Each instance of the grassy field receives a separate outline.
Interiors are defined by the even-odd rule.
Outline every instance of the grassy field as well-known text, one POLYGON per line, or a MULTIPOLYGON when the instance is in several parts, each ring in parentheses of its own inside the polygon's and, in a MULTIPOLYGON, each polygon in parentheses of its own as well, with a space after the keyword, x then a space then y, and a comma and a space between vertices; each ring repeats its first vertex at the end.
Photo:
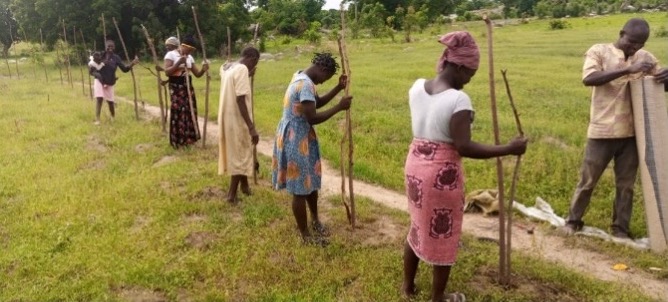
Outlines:
MULTIPOLYGON (((301 245, 291 216, 288 195, 268 189, 266 169, 254 195, 235 208, 221 201, 228 180, 216 175, 217 148, 173 151, 155 119, 135 121, 132 105, 120 104, 118 118, 112 125, 105 116, 100 127, 93 126, 93 104, 83 96, 80 86, 60 85, 58 69, 50 67, 48 84, 37 67, 35 75, 29 63, 21 64, 22 80, 9 79, 6 67, 1 67, 0 130, 5 134, 0 149, 0 247, 0 301, 400 301, 401 249, 408 217, 405 213, 389 210, 364 199, 358 200, 360 228, 352 235, 339 206, 324 213, 334 231, 331 245, 324 249, 301 245)), ((525 130, 533 142, 523 162, 518 201, 529 203, 538 195, 551 202, 559 213, 564 215, 575 184, 585 141, 590 91, 579 82, 583 52, 593 43, 614 41, 627 15, 588 19, 570 19, 571 29, 550 31, 546 20, 520 25, 508 25, 495 29, 495 68, 507 70, 525 130)), ((348 41, 352 73, 357 177, 398 190, 403 186, 402 166, 410 136, 406 91, 417 77, 433 77, 435 62, 442 49, 435 41, 438 34, 465 28, 473 33, 487 58, 483 23, 468 23, 427 30, 410 44, 368 39, 348 41)), ((498 247, 467 236, 448 289, 463 291, 473 301, 652 301, 636 289, 592 279, 521 253, 514 253, 514 286, 506 291, 494 283, 498 247)), ((308 66, 313 49, 296 41, 289 45, 269 42, 269 52, 282 54, 280 60, 261 62, 255 82, 257 119, 263 137, 271 137, 280 116, 280 100, 292 72, 308 66)), ((474 134, 477 141, 493 142, 485 60, 467 91, 472 96, 477 113, 474 134)), ((668 255, 659 255, 573 239, 573 244, 587 245, 640 268, 668 266, 668 255)), ((604 229, 609 225, 613 190, 611 174, 605 173, 585 220, 590 224, 604 229)), ((495 187, 494 161, 466 161, 469 189, 495 187)), ((341 133, 340 118, 317 126, 325 157, 336 164, 341 133)), ((496 74, 502 133, 505 141, 516 133, 500 74, 496 74)), ((154 80, 146 70, 138 67, 144 99, 156 105, 154 80)), ((220 59, 212 64, 211 120, 216 118, 220 59)), ((667 63, 667 40, 651 37, 646 48, 667 63)), ((632 224, 633 234, 645 235, 643 204, 638 201, 632 224)), ((422 300, 426 300, 432 272, 422 266, 418 276, 422 300)), ((131 99, 132 87, 129 74, 122 74, 116 92, 131 99)), ((667 23, 666 13, 645 16, 654 28, 667 23)), ((195 81, 202 105, 204 80, 195 81)), ((316 49, 337 49, 330 41, 316 49)), ((269 167, 268 158, 262 158, 262 167, 269 167)), ((324 93, 334 82, 321 85, 324 93)))

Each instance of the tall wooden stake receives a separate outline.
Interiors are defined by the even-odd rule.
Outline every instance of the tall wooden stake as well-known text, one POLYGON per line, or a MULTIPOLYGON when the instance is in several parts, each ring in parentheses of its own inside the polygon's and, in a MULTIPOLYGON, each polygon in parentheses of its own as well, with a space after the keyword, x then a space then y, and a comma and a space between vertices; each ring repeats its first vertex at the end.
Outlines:
MULTIPOLYGON (((205 81, 205 112, 203 128, 202 139, 202 147, 205 148, 206 144, 207 127, 209 110, 209 103, 210 81, 210 75, 207 69, 205 76, 206 76, 205 81)), ((192 11, 195 24, 202 50, 203 60, 208 63, 206 52, 206 44, 200 29, 196 11, 195 7, 191 6, 192 11)))
POLYGON ((147 41, 147 44, 151 52, 153 60, 155 66, 157 85, 157 89, 159 100, 161 119, 161 125, 163 133, 166 132, 166 126, 165 111, 162 90, 162 81, 159 68, 160 64, 155 47, 151 38, 146 28, 145 28, 143 24, 141 26, 147 41))
POLYGON ((168 83, 166 80, 162 86, 164 94, 165 105, 164 103, 165 108, 164 109, 163 124, 166 124, 167 118, 169 117, 171 108, 171 100, 169 92, 168 83))
POLYGON ((42 58, 42 66, 44 70, 45 79, 48 84, 49 80, 47 72, 46 65, 45 59, 46 61, 45 54, 45 48, 43 40, 43 35, 41 27, 40 29, 40 47, 42 58))
MULTIPOLYGON (((36 73, 36 52, 33 50, 31 50, 31 54, 33 58, 33 74, 35 79, 37 78, 36 73)), ((24 36, 24 40, 27 44, 28 42, 27 35, 24 29, 22 27, 21 31, 22 30, 24 36)))
MULTIPOLYGON (((8 59, 9 57, 9 50, 7 54, 5 57, 6 65, 8 70, 8 74, 10 79, 12 78, 12 74, 8 59)), ((11 37, 11 26, 9 29, 10 35, 11 37)))
MULTIPOLYGON (((518 180, 522 155, 518 155, 513 173, 513 177, 510 190, 510 198, 508 202, 508 213, 506 229, 507 235, 507 258, 506 262, 507 266, 508 280, 510 280, 511 262, 510 256, 512 249, 511 243, 512 241, 512 221, 513 217, 512 213, 515 196, 516 187, 518 180)), ((506 70, 502 70, 506 91, 513 111, 519 135, 524 136, 518 112, 513 99, 506 74, 506 70)))
POLYGON ((67 33, 64 19, 60 19, 62 20, 63 31, 64 47, 65 60, 67 61, 66 69, 68 80, 71 86, 71 88, 75 88, 73 86, 73 81, 71 71, 71 66, 69 52, 68 42, 67 37, 67 33))
MULTIPOLYGON (((257 157, 257 144, 253 145, 253 178, 254 184, 256 185, 258 184, 258 180, 259 164, 257 157)), ((250 76, 251 92, 251 110, 253 113, 251 117, 253 123, 255 126, 255 118, 254 120, 255 112, 254 105, 255 101, 254 94, 254 76, 250 76)))
POLYGON ((227 26, 227 39, 228 43, 227 52, 227 61, 229 62, 231 58, 231 48, 232 50, 231 41, 231 31, 229 26, 227 26))
MULTIPOLYGON (((504 198, 503 168, 501 158, 496 157, 497 165, 498 198, 499 202, 499 226, 500 258, 499 279, 499 283, 504 286, 509 285, 509 276, 507 259, 509 251, 507 249, 505 225, 506 227, 506 218, 504 198)), ((500 139, 497 112, 494 78, 493 51, 493 40, 492 33, 493 33, 491 21, 486 15, 483 18, 486 24, 487 30, 488 55, 489 63, 489 80, 491 107, 495 142, 496 146, 500 144, 500 139)))
MULTIPOLYGON (((354 231, 356 224, 356 215, 353 184, 353 141, 351 119, 351 111, 349 108, 346 112, 346 132, 343 137, 341 143, 341 159, 340 164, 342 168, 341 170, 342 184, 342 198, 346 207, 349 220, 354 231), (344 146, 347 140, 348 147, 348 182, 349 192, 350 210, 348 206, 345 202, 345 179, 343 155, 344 153, 344 146)), ((343 8, 343 2, 340 6, 341 24, 341 30, 340 35, 337 39, 342 63, 341 65, 343 74, 347 75, 347 81, 343 96, 349 96, 349 91, 351 80, 351 73, 348 60, 345 39, 346 24, 345 19, 345 12, 343 8)))
MULTIPOLYGON (((75 53, 79 60, 80 65, 81 81, 82 92, 85 97, 86 95, 85 84, 83 68, 86 63, 80 53, 75 52, 75 53)), ((77 45, 77 40, 76 36, 77 36, 76 28, 74 25, 73 30, 73 40, 75 51, 78 50, 77 45)))
POLYGON ((5 60, 8 71, 9 78, 11 79, 12 77, 12 72, 8 61, 9 53, 8 53, 6 57, 5 55, 5 60))
POLYGON ((260 25, 259 21, 258 23, 255 24, 253 39, 253 44, 257 43, 257 38, 260 25))
POLYGON ((107 38, 106 23, 105 19, 104 14, 101 14, 101 21, 103 29, 103 36, 102 44, 106 49, 106 44, 107 38))
MULTIPOLYGON (((9 27, 10 45, 10 50, 15 43, 14 44, 14 39, 12 33, 12 31, 11 22, 9 23, 9 27)), ((20 79, 20 75, 18 65, 18 59, 16 59, 15 61, 14 59, 16 70, 17 78, 20 79)), ((16 49, 14 46, 15 54, 16 56, 17 54, 16 49)))
MULTIPOLYGON (((138 108, 137 97, 137 87, 136 80, 133 67, 130 69, 132 80, 133 80, 134 102, 134 107, 135 111, 136 119, 139 120, 138 108)), ((131 62, 125 43, 120 30, 116 21, 115 17, 112 17, 112 21, 117 32, 120 41, 124 51, 126 58, 127 62, 131 62)))
MULTIPOLYGON (((88 78, 89 94, 91 99, 94 100, 94 98, 92 84, 90 73, 87 78, 88 78)), ((82 30, 80 29, 80 33, 82 44, 85 52, 86 51, 88 50, 85 41, 84 35, 82 30)), ((85 65, 87 66, 87 64, 83 64, 85 65)), ((89 68, 88 67, 84 67, 87 68, 89 68)))
MULTIPOLYGON (((57 64, 59 69, 59 73, 60 77, 61 85, 64 85, 63 75, 62 72, 62 68, 61 64, 57 64)), ((58 45, 56 43, 56 50, 57 58, 56 63, 59 63, 60 59, 61 59, 58 45)))

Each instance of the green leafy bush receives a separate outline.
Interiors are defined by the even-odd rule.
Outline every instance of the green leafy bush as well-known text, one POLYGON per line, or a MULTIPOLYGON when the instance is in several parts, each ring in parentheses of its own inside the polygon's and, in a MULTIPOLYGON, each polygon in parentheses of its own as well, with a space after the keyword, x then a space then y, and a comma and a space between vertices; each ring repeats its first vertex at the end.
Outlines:
POLYGON ((568 21, 561 19, 557 19, 550 21, 549 26, 551 30, 556 30, 565 29, 570 27, 570 23, 568 21))

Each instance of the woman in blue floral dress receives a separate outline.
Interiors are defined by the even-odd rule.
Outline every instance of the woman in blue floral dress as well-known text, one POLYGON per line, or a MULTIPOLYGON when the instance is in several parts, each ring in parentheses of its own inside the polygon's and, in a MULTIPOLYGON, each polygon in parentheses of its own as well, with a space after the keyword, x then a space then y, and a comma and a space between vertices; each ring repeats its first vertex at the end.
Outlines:
POLYGON ((318 191, 321 186, 321 166, 319 144, 313 126, 326 121, 339 112, 349 109, 352 101, 352 96, 344 97, 334 106, 326 110, 316 112, 316 110, 324 106, 346 87, 347 75, 340 75, 338 84, 333 89, 323 96, 319 96, 316 91, 315 86, 329 80, 337 71, 338 65, 334 57, 328 53, 316 53, 311 65, 305 70, 295 73, 285 94, 283 102, 283 115, 278 125, 277 130, 272 160, 272 184, 276 190, 285 189, 293 195, 292 210, 302 237, 305 242, 320 245, 326 245, 327 241, 320 236, 327 236, 327 230, 319 220, 317 207, 318 191), (318 237, 311 236, 307 222, 306 203, 311 213, 313 230, 318 233, 318 237))

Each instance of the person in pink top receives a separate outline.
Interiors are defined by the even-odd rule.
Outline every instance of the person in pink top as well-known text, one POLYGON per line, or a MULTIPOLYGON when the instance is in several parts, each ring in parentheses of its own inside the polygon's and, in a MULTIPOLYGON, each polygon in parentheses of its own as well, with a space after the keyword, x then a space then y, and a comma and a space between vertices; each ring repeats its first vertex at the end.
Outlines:
POLYGON ((471 126, 474 114, 470 98, 462 89, 476 73, 479 63, 479 50, 474 40, 468 32, 458 31, 446 34, 438 41, 447 47, 437 65, 438 76, 430 80, 417 79, 409 91, 409 102, 411 115, 413 138, 405 164, 405 182, 411 225, 404 248, 403 265, 404 278, 401 290, 405 296, 410 297, 416 293, 415 277, 420 260, 433 266, 432 301, 466 301, 464 294, 455 292, 446 295, 445 291, 452 266, 455 262, 461 237, 464 206, 464 173, 461 157, 480 158, 489 158, 512 154, 521 156, 526 150, 527 142, 526 138, 516 138, 504 145, 487 145, 471 141, 471 126))
POLYGON ((582 229, 584 225, 582 219, 589 204, 594 189, 600 177, 610 162, 614 158, 614 167, 616 194, 613 206, 612 235, 619 238, 630 238, 629 228, 632 212, 633 190, 639 163, 637 151, 629 82, 652 74, 657 81, 664 83, 668 92, 668 70, 659 68, 657 59, 650 53, 642 49, 649 37, 650 31, 649 25, 644 19, 634 18, 628 20, 620 32, 618 40, 614 43, 596 44, 586 51, 582 77, 584 85, 593 87, 589 123, 584 158, 580 172, 580 179, 571 200, 569 213, 562 231, 565 235, 570 235, 582 229))

